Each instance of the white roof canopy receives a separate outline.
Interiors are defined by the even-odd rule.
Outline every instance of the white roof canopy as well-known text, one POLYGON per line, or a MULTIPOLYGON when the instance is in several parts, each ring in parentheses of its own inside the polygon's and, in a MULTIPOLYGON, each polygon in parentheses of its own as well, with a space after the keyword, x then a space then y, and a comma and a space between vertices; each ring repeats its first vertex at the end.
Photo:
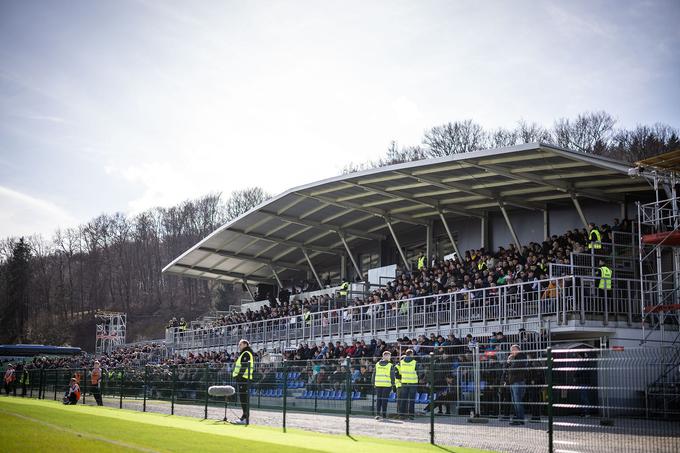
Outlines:
POLYGON ((537 143, 480 151, 378 168, 340 176, 293 188, 265 202, 216 230, 166 266, 162 272, 191 277, 216 279, 228 282, 275 283, 277 279, 301 278, 309 267, 307 258, 320 268, 339 265, 338 256, 346 252, 342 239, 356 252, 371 241, 382 239, 390 235, 387 219, 397 234, 440 218, 440 213, 447 219, 478 218, 490 211, 509 210, 543 210, 547 203, 572 202, 572 197, 610 202, 622 202, 626 193, 651 190, 644 178, 627 176, 630 165, 623 162, 537 143))

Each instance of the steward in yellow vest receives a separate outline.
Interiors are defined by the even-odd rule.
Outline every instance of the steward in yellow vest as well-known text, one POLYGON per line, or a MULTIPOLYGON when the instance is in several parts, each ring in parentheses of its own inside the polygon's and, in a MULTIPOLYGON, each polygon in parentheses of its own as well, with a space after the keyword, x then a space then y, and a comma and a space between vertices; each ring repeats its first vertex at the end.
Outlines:
POLYGON ((395 370, 391 362, 391 354, 389 351, 385 351, 382 356, 381 360, 375 364, 375 368, 373 380, 375 389, 377 402, 376 409, 376 419, 378 420, 382 417, 383 420, 387 418, 387 407, 391 390, 396 390, 395 374, 395 370))
POLYGON ((600 266, 598 270, 600 279, 599 280, 598 289, 603 290, 611 290, 612 286, 612 275, 613 273, 611 269, 605 265, 604 261, 600 260, 599 263, 600 266))
POLYGON ((415 413, 415 395, 418 382, 417 365, 417 361, 414 357, 414 350, 408 349, 402 359, 397 366, 401 384, 399 391, 399 399, 398 397, 399 406, 398 410, 400 418, 404 418, 414 419, 415 413))
POLYGON ((426 258, 424 254, 420 254, 422 255, 418 258, 417 265, 417 269, 420 270, 421 270, 426 267, 426 258))
POLYGON ((602 238, 601 234, 599 230, 594 223, 589 223, 588 228, 589 226, 588 245, 588 249, 593 249, 598 250, 602 248, 602 238))
POLYGON ((249 386, 253 378, 254 364, 254 354, 247 340, 243 339, 239 342, 239 355, 234 365, 232 372, 232 376, 236 382, 238 396, 242 409, 242 415, 239 420, 232 423, 247 425, 249 424, 249 386))

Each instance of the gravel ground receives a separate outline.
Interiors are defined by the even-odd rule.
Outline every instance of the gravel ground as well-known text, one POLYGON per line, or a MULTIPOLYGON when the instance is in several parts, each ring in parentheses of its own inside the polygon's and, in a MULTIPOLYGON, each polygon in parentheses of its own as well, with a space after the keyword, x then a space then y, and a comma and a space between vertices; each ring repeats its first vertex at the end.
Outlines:
MULTIPOLYGON (((610 452, 614 453, 629 452, 661 452, 675 453, 680 452, 680 423, 637 419, 615 420, 613 426, 602 427, 598 418, 569 418, 554 419, 554 444, 556 452, 610 452)), ((461 446, 515 453, 548 451, 547 426, 545 420, 540 423, 528 423, 523 426, 510 426, 508 422, 492 419, 486 424, 467 423, 467 417, 435 417, 435 439, 437 444, 443 446, 461 446)), ((350 434, 372 436, 390 439, 429 442, 429 417, 419 417, 414 421, 376 421, 371 417, 353 415, 350 420, 350 434)), ((345 415, 332 415, 309 412, 289 412, 287 416, 287 427, 332 434, 345 434, 345 415)), ((282 415, 281 411, 252 409, 251 414, 251 424, 282 427, 282 415)), ((204 405, 175 404, 175 415, 204 418, 204 405)), ((147 411, 170 414, 170 403, 164 401, 148 400, 147 411)), ((123 409, 142 410, 142 400, 123 399, 123 409)), ((208 418, 218 420, 224 418, 224 408, 209 406, 208 418)), ((234 421, 240 414, 240 408, 230 405, 227 418, 234 421)), ((118 407, 118 399, 104 399, 105 406, 118 407)), ((93 400, 89 397, 86 404, 93 404, 93 400)))

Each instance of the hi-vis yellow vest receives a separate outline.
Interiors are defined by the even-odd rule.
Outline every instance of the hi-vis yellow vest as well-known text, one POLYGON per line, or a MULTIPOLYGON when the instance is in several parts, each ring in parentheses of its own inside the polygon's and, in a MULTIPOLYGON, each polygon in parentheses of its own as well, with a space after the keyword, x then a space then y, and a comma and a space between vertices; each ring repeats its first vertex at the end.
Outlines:
POLYGON ((235 363, 234 368, 232 372, 232 377, 236 377, 240 373, 241 369, 241 361, 244 354, 248 354, 250 362, 244 366, 248 366, 248 370, 244 373, 243 377, 248 380, 252 380, 254 363, 253 354, 249 351, 245 351, 240 354, 235 363))
POLYGON ((399 370, 401 377, 401 384, 417 384, 418 380, 416 369, 416 360, 412 359, 408 362, 402 360, 399 365, 399 370))
POLYGON ((601 234, 598 229, 594 228, 593 228, 589 234, 589 241, 588 248, 591 249, 600 249, 602 248, 601 239, 601 234), (592 237, 595 236, 594 238, 592 237))
POLYGON ((378 362, 375 367, 375 381, 374 383, 375 387, 392 387, 391 374, 392 363, 388 363, 384 365, 382 365, 378 362))
POLYGON ((426 265, 425 260, 426 262, 426 260, 425 256, 423 256, 418 259, 418 265, 417 263, 418 270, 419 270, 423 269, 426 265))
POLYGON ((607 290, 611 289, 611 283, 612 271, 606 266, 602 266, 600 269, 600 280, 598 285, 599 289, 607 289, 607 290))

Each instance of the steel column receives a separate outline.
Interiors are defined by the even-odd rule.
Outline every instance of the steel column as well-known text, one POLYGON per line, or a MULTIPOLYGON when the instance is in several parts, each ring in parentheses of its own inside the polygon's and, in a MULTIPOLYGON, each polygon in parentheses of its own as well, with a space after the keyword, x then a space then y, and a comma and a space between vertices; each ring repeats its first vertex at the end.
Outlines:
POLYGON ((462 262, 462 258, 458 249, 457 243, 456 242, 453 237, 447 222, 443 214, 444 213, 439 212, 439 216, 442 222, 448 237, 459 260, 462 262))
POLYGON ((390 221, 386 218, 385 217, 386 226, 387 225, 389 230, 396 245, 403 262, 406 268, 409 272, 411 271, 411 267, 401 247, 397 237, 390 221))
POLYGON ((581 207, 580 203, 577 198, 574 194, 571 194, 571 198, 573 202, 575 208, 583 224, 586 229, 588 228, 588 223, 584 214, 581 207))
POLYGON ((252 291, 247 283, 245 279, 244 280, 243 278, 242 283, 246 288, 247 291, 251 297, 253 301, 255 301, 255 297, 252 291))
POLYGON ((509 230, 518 249, 521 249, 521 244, 508 215, 504 205, 502 202, 499 202, 499 207, 501 211, 506 222, 506 224, 509 230))
POLYGON ((315 269, 307 252, 303 247, 302 251, 311 270, 318 284, 320 289, 322 289, 323 285, 315 269))
POLYGON ((357 274, 361 279, 363 281, 364 279, 360 269, 349 247, 345 237, 343 233, 339 232, 338 233, 338 234, 344 246, 357 274))

